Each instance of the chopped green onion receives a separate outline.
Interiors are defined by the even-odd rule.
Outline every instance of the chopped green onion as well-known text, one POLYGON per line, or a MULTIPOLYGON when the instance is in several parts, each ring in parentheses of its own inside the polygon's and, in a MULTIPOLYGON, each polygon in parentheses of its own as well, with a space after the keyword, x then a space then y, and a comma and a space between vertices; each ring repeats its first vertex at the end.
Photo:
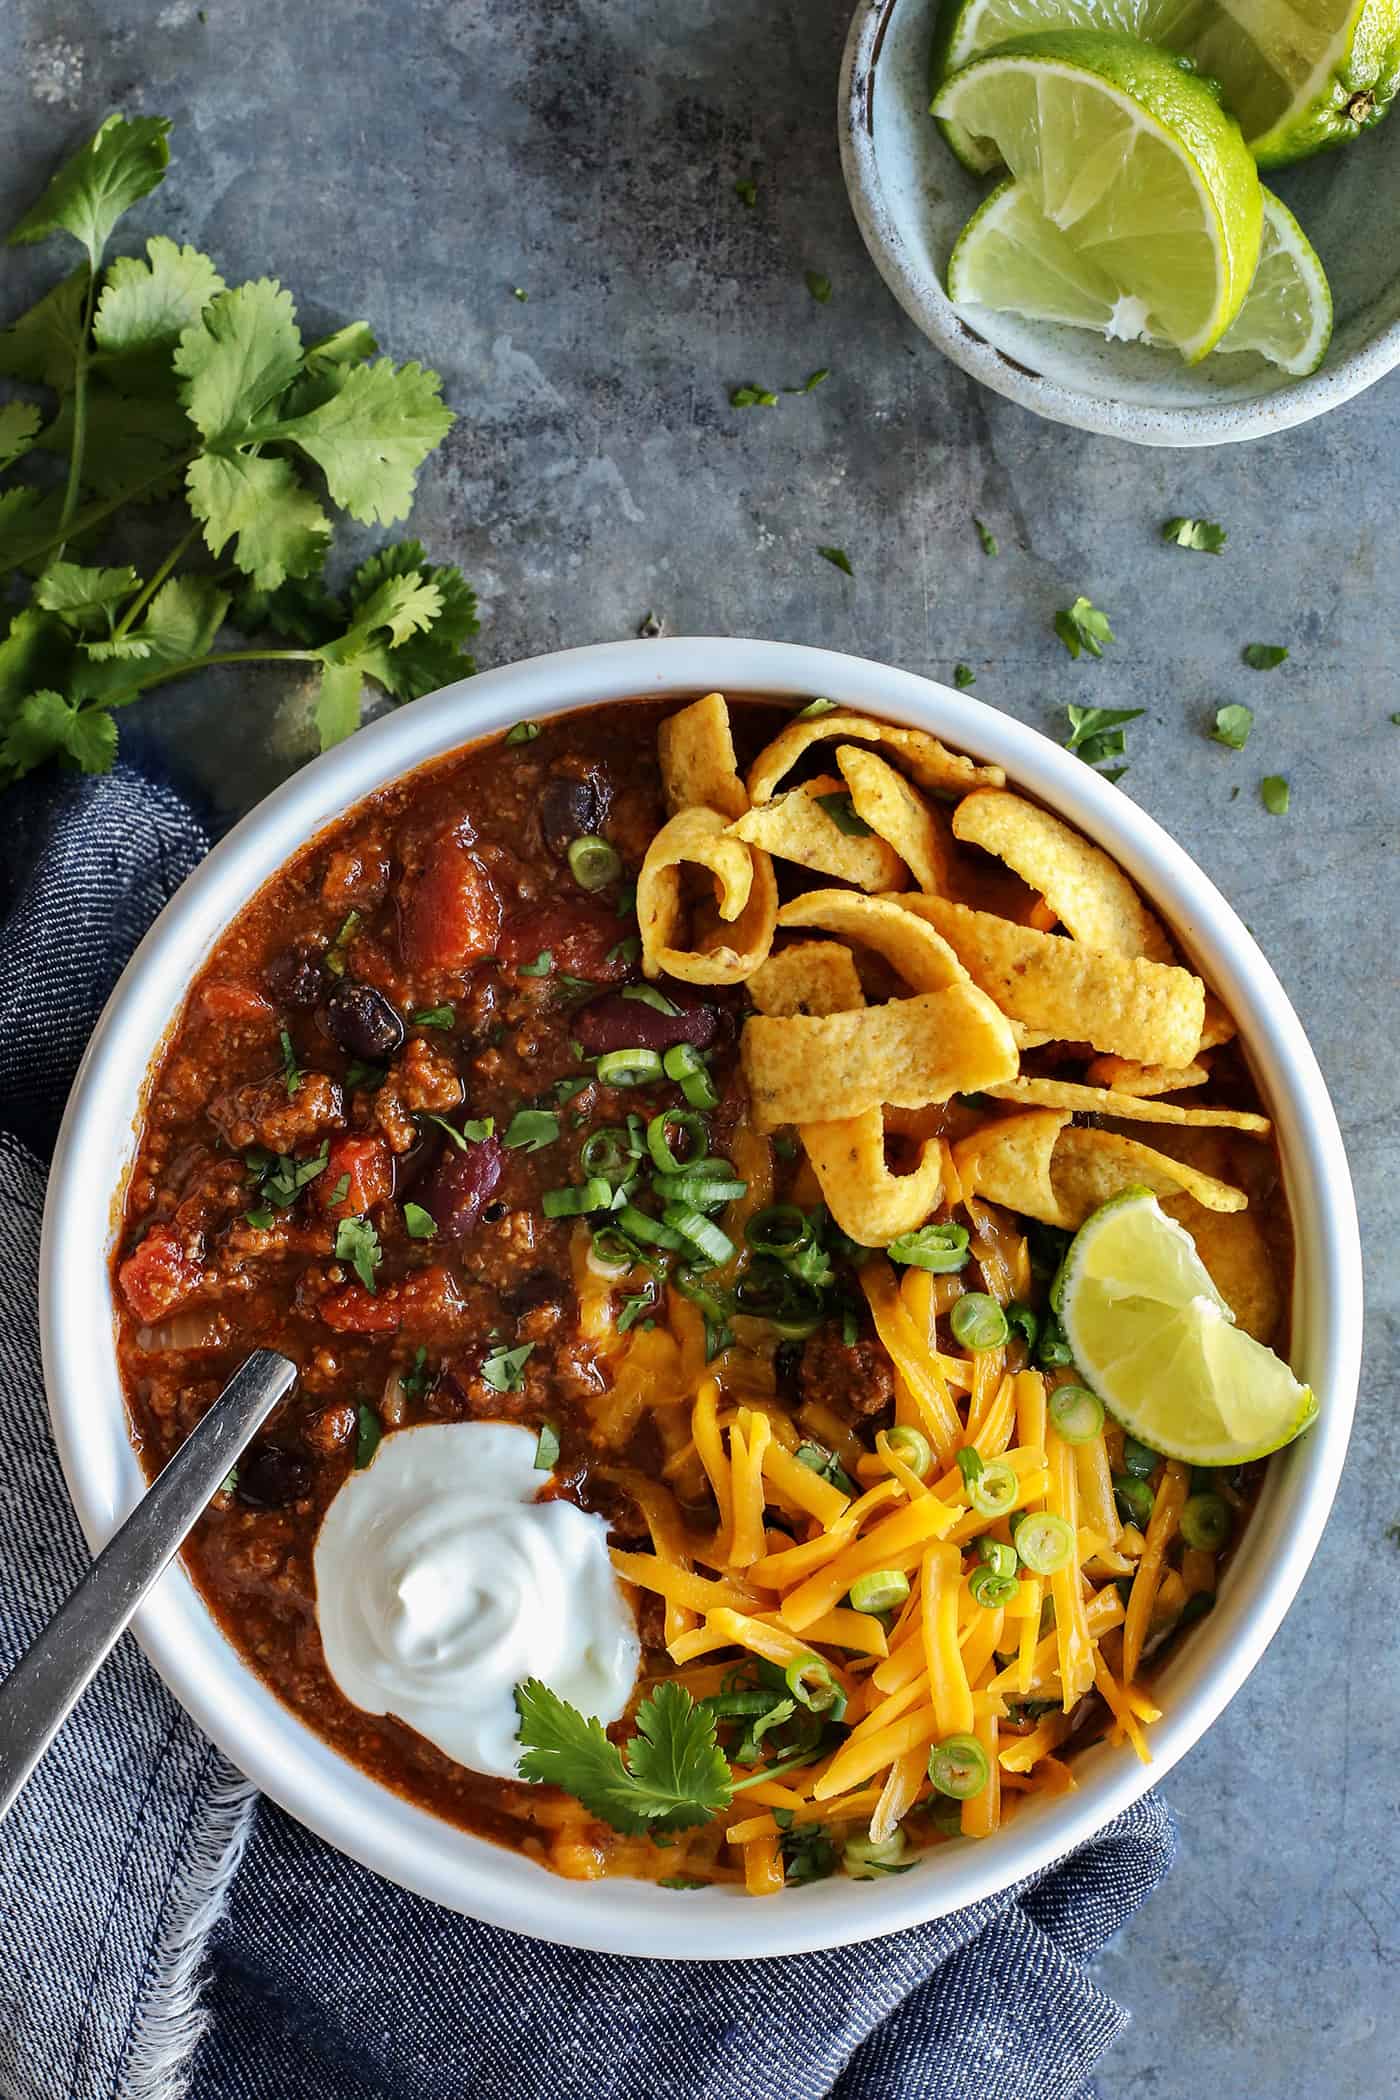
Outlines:
POLYGON ((974 1735, 957 1733, 934 1746, 929 1755, 928 1764, 929 1779, 938 1792, 958 1801, 972 1798, 983 1790, 990 1776, 990 1764, 986 1751, 974 1735))
POLYGON ((706 1163, 698 1163, 694 1171, 655 1175, 653 1184, 657 1194, 668 1202, 688 1204, 698 1209, 714 1209, 741 1198, 747 1191, 747 1182, 733 1177, 731 1169, 729 1178, 702 1173, 698 1169, 706 1163))
POLYGON ((848 1599, 851 1608, 866 1614, 876 1614, 902 1605, 911 1593, 907 1575, 896 1569, 881 1569, 860 1575, 851 1586, 848 1599))
POLYGON ((559 1123, 557 1115, 550 1111, 522 1109, 515 1114, 505 1132, 503 1142, 507 1148, 537 1151, 556 1141, 559 1136, 559 1123))
POLYGON ((623 988, 620 996, 625 1000, 645 1005, 668 1018, 674 1018, 683 1011, 677 1004, 655 986, 649 985, 631 985, 623 988))
POLYGON ((706 1319, 721 1326, 731 1310, 722 1296, 703 1280, 703 1276, 686 1266, 676 1269, 671 1280, 680 1293, 700 1308, 706 1319))
POLYGON ((613 1197, 612 1185, 601 1177, 590 1177, 582 1186, 557 1188, 544 1192, 541 1200, 544 1216, 553 1219, 581 1215, 610 1209, 613 1197))
POLYGON ((980 1561, 996 1574, 1015 1576, 1018 1571, 1018 1556, 1014 1545, 984 1536, 977 1541, 980 1561))
POLYGON ((975 1602, 985 1609, 1003 1608, 1015 1596, 1018 1585, 1016 1576, 1003 1574, 986 1565, 978 1565, 969 1576, 969 1590, 975 1602))
POLYGON ((1159 1454, 1131 1435, 1124 1435, 1122 1468, 1131 1476, 1145 1480, 1154 1472, 1159 1462, 1159 1454))
POLYGON ((678 1232, 628 1203, 617 1214, 616 1222, 619 1229, 631 1239, 673 1251, 683 1251, 685 1243, 678 1232))
POLYGON ((1041 1329, 1034 1351, 1036 1366, 1043 1368, 1058 1368, 1072 1364, 1072 1353, 1063 1329, 1056 1315, 1048 1310, 1043 1317, 1041 1329))
POLYGON ((533 963, 519 965, 519 975, 531 977, 543 977, 548 975, 553 967, 553 956, 551 950, 547 949, 539 952, 533 963))
POLYGON ((516 724, 505 733, 504 742, 508 746, 520 745, 534 740, 540 733, 539 724, 526 720, 516 724))
POLYGON ((534 1470, 550 1471, 560 1456, 560 1439, 558 1429, 551 1423, 545 1423, 539 1430, 534 1458, 534 1470))
POLYGON ((732 1242, 720 1228, 692 1206, 682 1203, 665 1204, 662 1215, 664 1223, 699 1252, 712 1266, 720 1266, 733 1258, 735 1250, 732 1242))
POLYGON ((780 1204, 767 1206, 746 1222, 744 1230, 747 1243, 758 1253, 782 1258, 805 1246, 812 1238, 812 1228, 804 1212, 796 1205, 780 1204))
POLYGON ((450 1004, 445 1003, 438 1006, 413 1012, 410 1017, 412 1025, 429 1028, 449 1030, 455 1025, 455 1008, 450 1004))
POLYGON ((647 1125, 645 1141, 652 1160, 659 1173, 677 1173, 689 1162, 705 1157, 709 1139, 708 1127, 700 1114, 688 1109, 670 1108, 653 1117, 647 1125), (672 1149, 671 1131, 688 1140, 685 1159, 678 1156, 672 1149))
POLYGON ((620 1278, 638 1264, 639 1257, 637 1251, 616 1227, 609 1225, 596 1228, 591 1233, 590 1254, 595 1266, 620 1278))
POLYGON ((1140 1529, 1145 1528, 1151 1518, 1154 1500, 1152 1492, 1144 1481, 1126 1473, 1113 1474, 1112 1481, 1116 1502, 1125 1521, 1134 1524, 1140 1529))
POLYGON ((955 1273, 965 1266, 969 1258, 969 1234, 965 1227, 949 1222, 927 1225, 915 1231, 897 1236, 886 1249, 890 1259, 897 1263, 920 1268, 932 1273, 955 1273))
POLYGON ((997 1517, 1006 1514, 1014 1504, 1020 1491, 1019 1477, 1012 1466, 1003 1459, 994 1459, 983 1464, 975 1479, 967 1483, 967 1493, 972 1507, 982 1516, 997 1517))
POLYGON ((908 1425, 896 1425, 887 1432, 886 1441, 890 1450, 920 1479, 927 1479, 933 1470, 934 1457, 930 1441, 920 1430, 908 1425))
POLYGON ((662 1073, 662 1060, 655 1051, 640 1047, 610 1051, 598 1058, 596 1066, 597 1077, 603 1084, 614 1087, 630 1087, 651 1083, 660 1078, 662 1073))
POLYGON ((818 697, 811 701, 794 715, 793 719, 798 721, 816 718, 836 711, 838 703, 827 697, 818 697))
POLYGON ((1028 1513, 1021 1517, 1014 1527, 1015 1549, 1021 1561, 1034 1575, 1049 1575, 1066 1566, 1075 1553, 1075 1534, 1067 1520, 1056 1513, 1041 1511, 1028 1513))
POLYGON ((1050 1395, 1049 1408, 1050 1420, 1063 1441, 1072 1445, 1086 1444, 1099 1435, 1104 1426, 1105 1412, 1102 1403, 1094 1393, 1085 1387, 1073 1384, 1062 1384, 1050 1395))
POLYGON ((1224 1498, 1213 1493, 1199 1493, 1190 1496, 1183 1507, 1180 1520, 1180 1532, 1185 1545, 1190 1548, 1210 1552, 1218 1551, 1229 1538, 1233 1523, 1231 1510, 1224 1498))
POLYGON ((902 1829, 896 1828, 886 1840, 876 1841, 867 1836, 850 1838, 843 1844, 842 1865, 848 1877, 860 1880, 877 1879, 886 1874, 906 1871, 914 1863, 907 1859, 909 1843, 902 1829))
POLYGON ((810 1712, 824 1715, 835 1721, 840 1721, 847 1704, 846 1694, 834 1678, 826 1662, 813 1654, 798 1659, 787 1665, 784 1674, 787 1687, 793 1698, 810 1712))
POLYGON ((568 864, 575 880, 585 891, 594 892, 606 887, 621 874, 622 863, 615 849, 605 840, 595 835, 583 835, 572 840, 567 849, 568 864))
POLYGON ((687 1104, 694 1109, 709 1110, 717 1106, 719 1097, 699 1052, 689 1043, 680 1043, 667 1049, 661 1062, 665 1076, 680 1085, 687 1104))
POLYGON ((1003 1346, 1009 1339, 1010 1331, 1006 1315, 997 1300, 985 1293, 967 1293, 954 1304, 950 1317, 951 1330, 958 1342, 976 1353, 1003 1346))

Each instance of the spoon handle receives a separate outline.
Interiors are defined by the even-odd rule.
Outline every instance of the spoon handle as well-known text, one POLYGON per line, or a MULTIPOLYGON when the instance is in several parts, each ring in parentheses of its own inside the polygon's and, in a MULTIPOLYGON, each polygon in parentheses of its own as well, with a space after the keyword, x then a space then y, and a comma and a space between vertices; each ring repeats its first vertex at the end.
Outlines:
POLYGON ((0 1818, 4 1817, 76 1701, 253 1436, 296 1380, 296 1367, 285 1356, 260 1349, 248 1358, 0 1688, 0 1818))

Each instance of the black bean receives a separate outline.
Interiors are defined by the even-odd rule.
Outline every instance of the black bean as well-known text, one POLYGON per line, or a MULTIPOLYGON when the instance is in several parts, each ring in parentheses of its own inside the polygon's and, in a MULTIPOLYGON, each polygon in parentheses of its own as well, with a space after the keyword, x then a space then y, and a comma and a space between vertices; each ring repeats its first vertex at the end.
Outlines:
POLYGON ((519 1317, 542 1306, 562 1304, 566 1293, 566 1286, 558 1275, 547 1269, 538 1269, 527 1274, 516 1284, 501 1291, 501 1301, 505 1309, 514 1317, 519 1317))
POLYGON ((398 1050, 404 1040, 405 1028, 402 1019, 385 997, 371 986, 347 982, 338 988, 326 1004, 325 1023, 328 1034, 349 1056, 368 1061, 381 1061, 398 1050))
POLYGON ((564 858, 571 840, 596 833, 604 815, 604 800, 593 778, 559 774, 550 779, 543 789, 540 804, 540 824, 545 843, 556 858, 564 858))
POLYGON ((276 1002, 284 1008, 304 1010, 316 1006, 323 993, 325 981, 319 958, 302 950, 289 949, 272 958, 265 971, 265 981, 276 1002))
POLYGON ((268 1443, 257 1446, 240 1460, 237 1470, 236 1497, 249 1508, 271 1510, 285 1507, 306 1495, 310 1486, 310 1470, 306 1459, 280 1446, 268 1443))

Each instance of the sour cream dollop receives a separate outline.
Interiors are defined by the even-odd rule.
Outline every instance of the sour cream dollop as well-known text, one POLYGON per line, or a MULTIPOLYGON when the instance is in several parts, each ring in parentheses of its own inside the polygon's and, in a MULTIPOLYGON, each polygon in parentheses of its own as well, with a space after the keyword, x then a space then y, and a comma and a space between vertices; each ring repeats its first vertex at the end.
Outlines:
POLYGON ((470 1422, 412 1427, 385 1437, 368 1469, 350 1474, 327 1509, 315 1546, 317 1614, 328 1670, 346 1699, 370 1714, 393 1714, 468 1769, 496 1777, 515 1777, 518 1754, 515 1686, 533 1675, 585 1714, 608 1724, 625 1712, 641 1659, 636 1624, 610 1565, 606 1521, 561 1500, 537 1500, 546 1479, 534 1466, 536 1435, 512 1424, 470 1422))

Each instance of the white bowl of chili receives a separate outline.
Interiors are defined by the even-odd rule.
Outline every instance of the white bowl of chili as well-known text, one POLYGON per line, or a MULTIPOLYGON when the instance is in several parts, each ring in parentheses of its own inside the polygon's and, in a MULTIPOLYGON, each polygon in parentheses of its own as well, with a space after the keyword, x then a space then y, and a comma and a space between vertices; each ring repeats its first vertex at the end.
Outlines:
POLYGON ((217 847, 150 929, 113 993, 76 1080, 56 1152, 45 1218, 39 1298, 52 1425, 75 1508, 94 1550, 109 1538, 145 1487, 130 1435, 114 1342, 110 1261, 151 1059, 177 1018, 188 987, 231 920, 296 850, 362 798, 426 762, 519 721, 637 697, 686 699, 706 690, 806 700, 818 695, 936 735, 991 764, 1107 848, 1168 922, 1181 948, 1234 1014, 1260 1094, 1275 1120, 1296 1240, 1291 1361, 1322 1401, 1317 1425, 1270 1465, 1254 1516, 1226 1570, 1215 1611, 1175 1650, 1155 1681, 1165 1714, 1152 1733, 1153 1764, 1100 1741, 1077 1755, 1075 1792, 1036 1798, 992 1837, 935 1847, 910 1873, 860 1883, 841 1876, 756 1904, 730 1886, 677 1896, 647 1882, 573 1882, 437 1818, 346 1761, 289 1710, 239 1657, 180 1564, 137 1616, 136 1635, 173 1692, 222 1750, 279 1804, 340 1850, 421 1895, 499 1926, 595 1950, 662 1958, 770 1957, 872 1938, 962 1907, 1043 1868, 1118 1815, 1190 1749, 1242 1683, 1277 1629, 1321 1537, 1345 1453, 1359 1368, 1362 1272, 1354 1204, 1337 1122, 1312 1051, 1280 985, 1240 920, 1181 848, 1119 792, 1042 736, 969 697, 900 670, 822 650, 764 641, 681 639, 609 644, 569 651, 493 671, 388 716, 286 782, 217 847))

